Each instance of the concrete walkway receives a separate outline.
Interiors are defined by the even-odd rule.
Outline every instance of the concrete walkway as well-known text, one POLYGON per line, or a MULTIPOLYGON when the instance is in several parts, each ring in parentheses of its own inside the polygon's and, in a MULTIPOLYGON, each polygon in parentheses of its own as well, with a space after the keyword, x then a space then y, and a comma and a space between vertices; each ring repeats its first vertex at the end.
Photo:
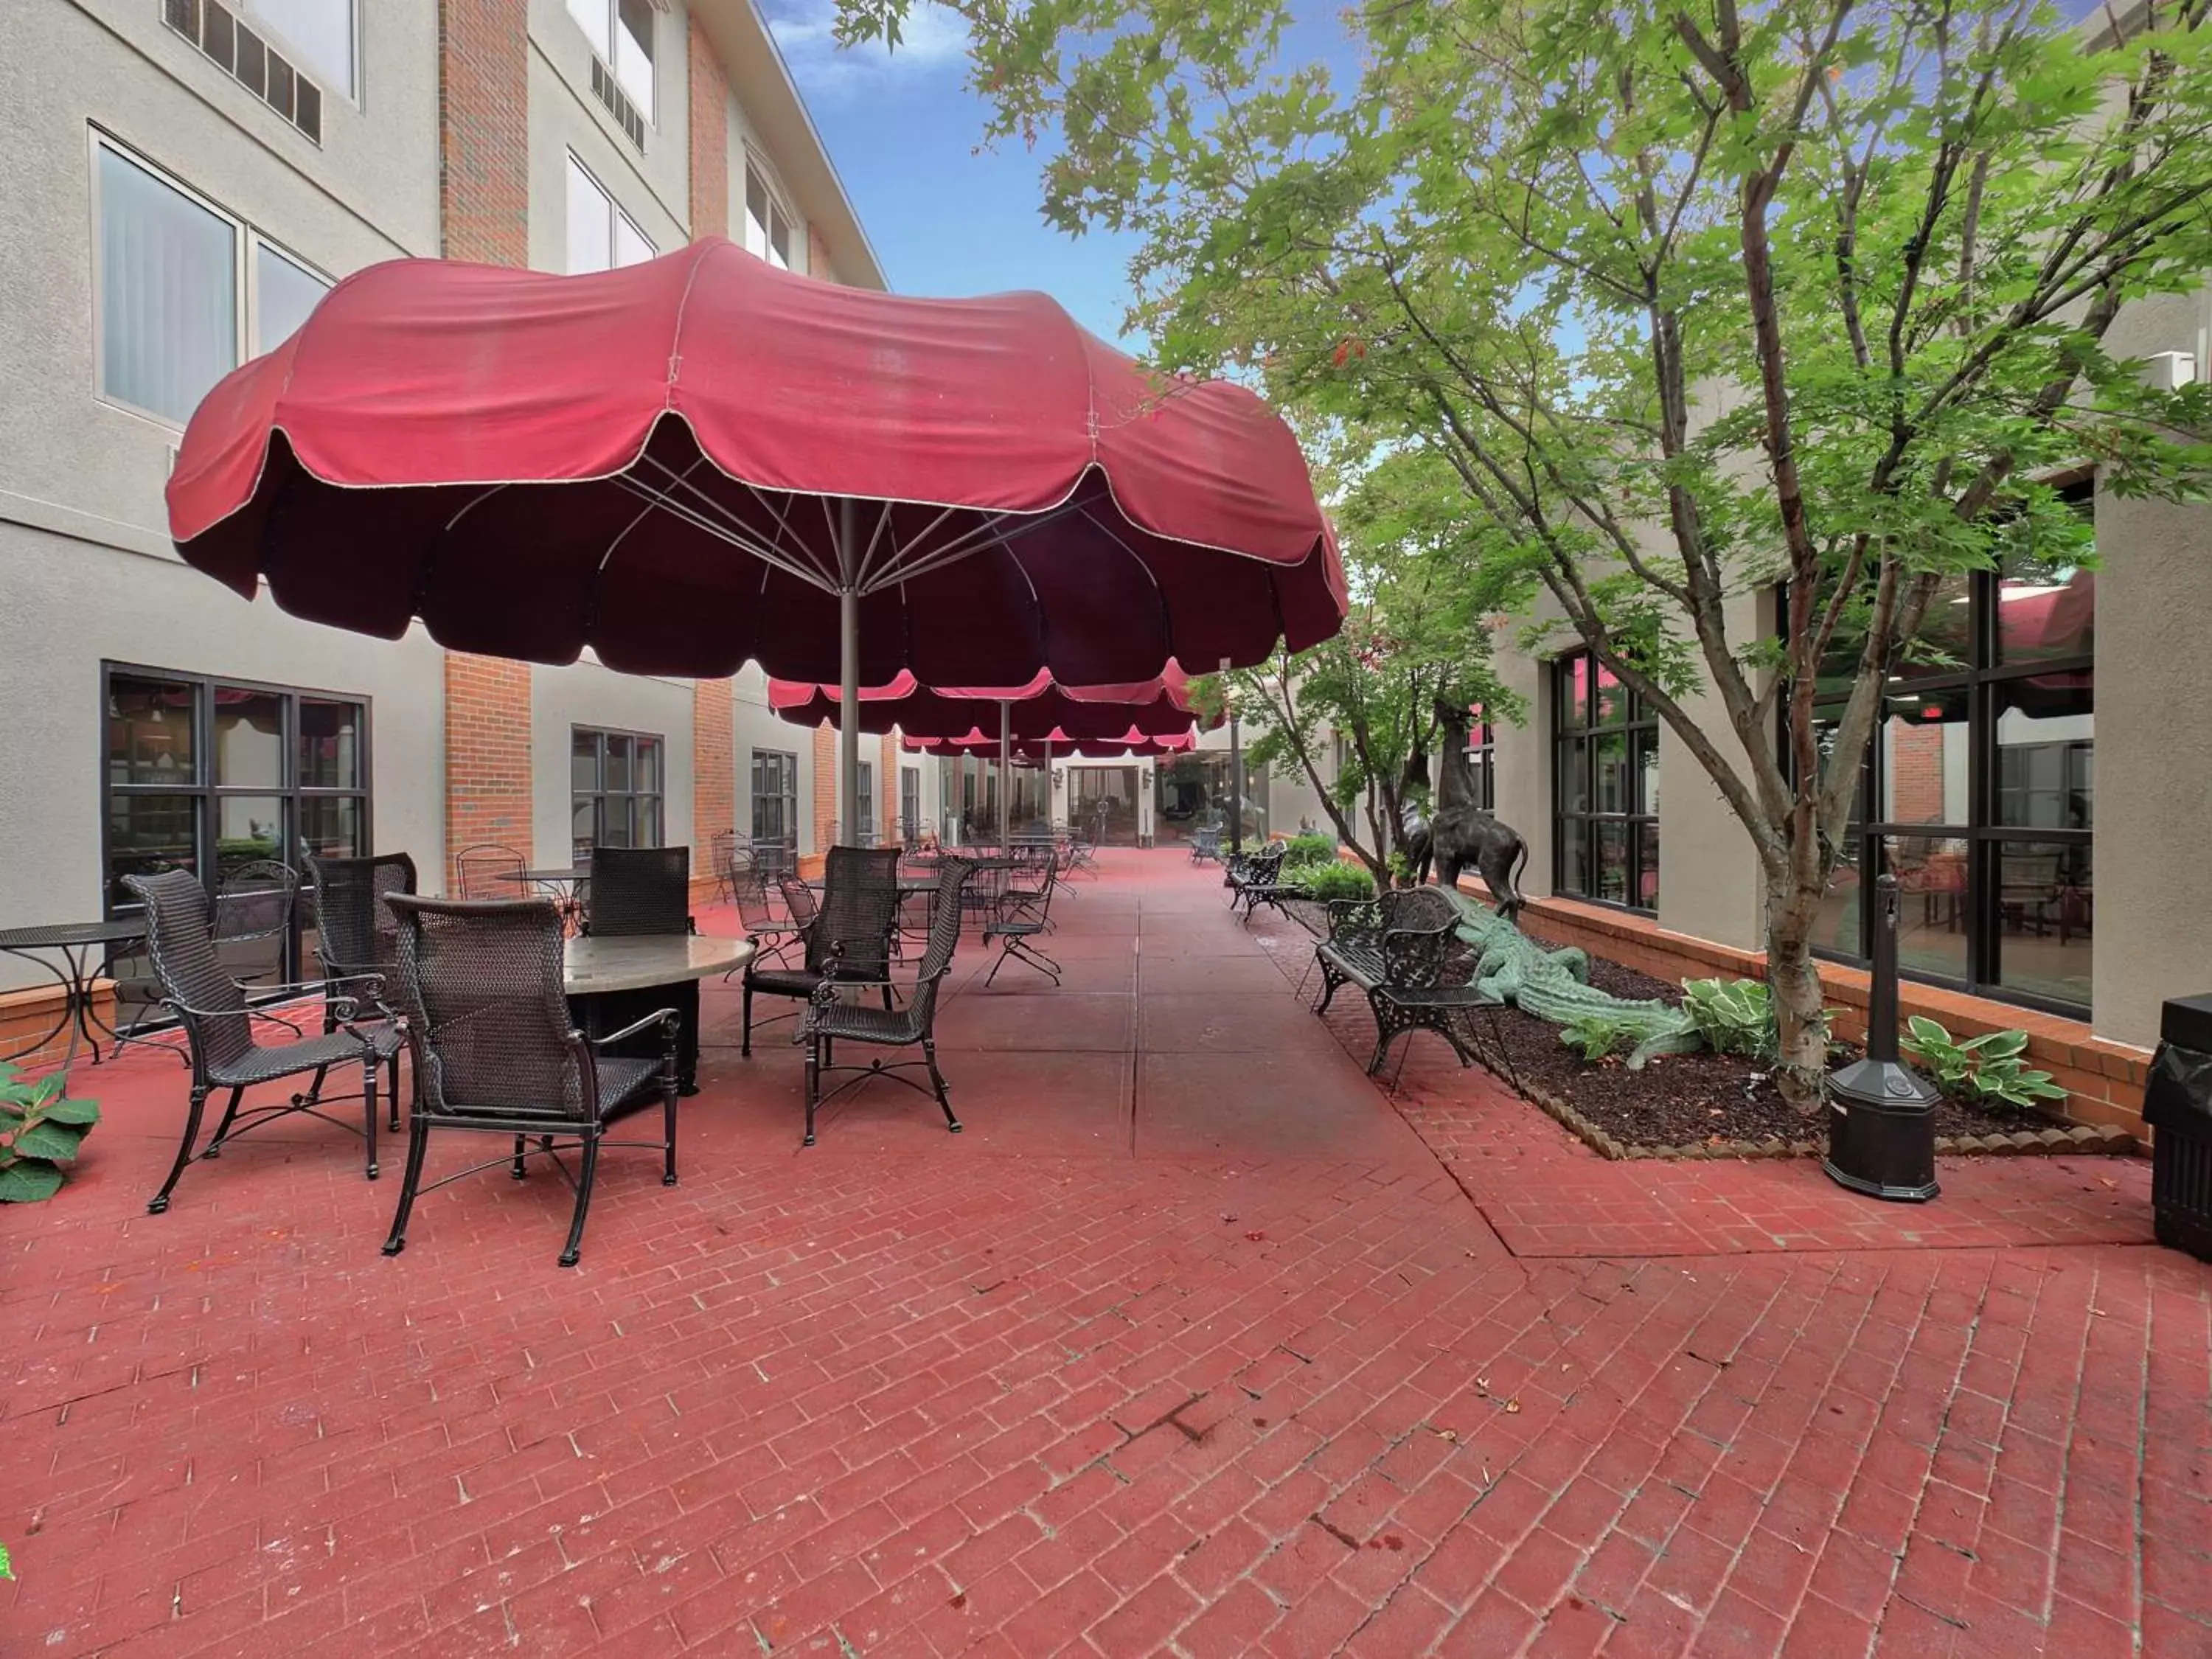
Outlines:
MULTIPOLYGON (((0 1214, 0 1529, 18 1581, 0 1585, 0 1654, 990 1654, 1934 1655, 2212 1655, 2212 1272, 2148 1243, 2147 1171, 2132 1161, 2014 1159, 1946 1166, 1939 1205, 1899 1210, 1850 1199, 1804 1164, 1607 1164, 1421 1037, 1394 1097, 1360 1075, 1372 1032, 1354 998, 1319 1022, 1291 994, 1310 941, 1227 916, 1216 878, 1169 854, 1123 854, 1057 908, 1063 990, 964 945, 939 1037, 965 1134, 951 1137, 923 1097, 879 1082, 841 1100, 801 1151, 799 1058, 774 1029, 750 1060, 712 1046, 684 1117, 684 1184, 663 1190, 651 1153, 610 1154, 579 1269, 555 1268, 568 1199, 555 1179, 473 1178, 423 1200, 403 1258, 378 1255, 397 1182, 363 1183, 337 1133, 308 1124, 191 1169, 167 1216, 146 1217, 183 1109, 183 1068, 143 1052, 82 1075, 110 1114, 58 1200, 0 1214)), ((708 1042, 734 1043, 735 993, 709 988, 708 1042)), ((433 1145, 433 1176, 468 1150, 433 1145)))

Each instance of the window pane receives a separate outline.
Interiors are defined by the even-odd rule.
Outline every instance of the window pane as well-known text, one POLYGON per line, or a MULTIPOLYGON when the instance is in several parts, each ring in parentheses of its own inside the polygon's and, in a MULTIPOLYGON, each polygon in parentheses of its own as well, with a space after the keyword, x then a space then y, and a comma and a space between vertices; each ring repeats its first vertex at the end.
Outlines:
POLYGON ((614 214, 611 201, 585 168, 572 155, 568 158, 567 177, 567 269, 569 274, 584 274, 608 270, 612 261, 612 222, 614 214))
POLYGON ((287 700, 282 694, 220 686, 214 691, 214 782, 220 786, 279 788, 284 787, 284 726, 287 700))
POLYGON ((2094 654, 2094 573, 2060 566, 2046 572, 2031 571, 2002 576, 1998 581, 1997 654, 2000 664, 2094 654))
POLYGON ((217 880, 243 863, 263 859, 285 860, 289 846, 285 823, 284 798, 272 795, 219 797, 216 805, 217 880))
POLYGON ((2079 843, 2000 842, 1991 848, 1997 862, 1999 928, 1997 979, 2006 988, 2085 1005, 2090 1002, 2094 910, 2092 848, 2079 843))
POLYGON ((299 702, 299 785, 304 787, 356 788, 363 787, 360 753, 361 707, 357 704, 305 696, 299 702))
POLYGON ((597 845, 613 848, 629 848, 633 846, 630 810, 632 797, 610 794, 599 798, 599 839, 597 845))
POLYGON ((2093 828, 2094 780, 2094 711, 2090 675, 2085 672, 1998 683, 1994 689, 1996 755, 1996 822, 2005 826, 2080 829, 2093 828))
POLYGON ((572 736, 572 790, 581 794, 594 792, 599 787, 599 746, 596 734, 577 730, 572 736))
POLYGON ((1597 884, 1595 896, 1612 902, 1626 903, 1629 898, 1628 851, 1628 826, 1621 822, 1600 822, 1595 826, 1597 840, 1597 884))
POLYGON ((634 787, 641 793, 659 793, 662 789, 660 759, 662 744, 656 739, 639 738, 635 746, 636 781, 634 787))
POLYGON ((1897 876, 1900 885, 1898 952, 1899 965, 1907 970, 1963 980, 1968 973, 1967 944, 1970 907, 1967 890, 1967 842, 1960 838, 1896 836, 1883 839, 1884 854, 1889 870, 1897 876))
POLYGON ((653 244, 626 216, 617 213, 614 216, 613 263, 618 267, 641 263, 654 257, 656 251, 653 244))
POLYGON ((330 284, 265 245, 256 246, 255 351, 258 355, 272 350, 295 332, 328 289, 330 284))
POLYGON ((1617 813, 1632 811, 1629 793, 1628 742, 1626 734, 1613 731, 1590 740, 1595 770, 1595 810, 1601 812, 1617 813))
POLYGON ((1589 724, 1590 713, 1589 682, 1592 660, 1585 654, 1571 658, 1563 665, 1558 701, 1560 723, 1563 727, 1580 727, 1589 724))
POLYGON ((1591 719, 1594 724, 1609 726, 1625 723, 1627 718, 1628 695, 1612 670, 1601 665, 1596 668, 1595 698, 1591 719))
POLYGON ((1639 813, 1656 814, 1660 805, 1659 735, 1656 731, 1635 735, 1635 781, 1638 792, 1632 810, 1639 813))
POLYGON ((1969 763, 1968 693, 1961 687, 1947 690, 1887 700, 1880 738, 1882 757, 1883 821, 1896 823, 1963 824, 1967 822, 1969 763))
POLYGON ((595 843, 596 806, 592 797, 574 799, 572 805, 572 848, 575 863, 580 866, 587 863, 595 843))
POLYGON ((1893 662, 1893 677, 1906 680, 1963 672, 1972 664, 1972 578, 1964 573, 1944 576, 1929 604, 1917 633, 1893 662))
POLYGON ((1588 781, 1584 765, 1583 744, 1581 741, 1570 740, 1559 744, 1555 758, 1559 809, 1562 812, 1577 812, 1589 811, 1588 781))
POLYGON ((637 845, 645 848, 658 848, 663 845, 662 801, 658 795, 643 795, 636 798, 637 818, 637 845))
POLYGON ((768 258, 769 207, 766 186, 756 170, 748 166, 745 178, 745 212, 744 245, 748 252, 763 258, 768 258))
POLYGON ((312 796, 301 799, 299 805, 299 843, 303 851, 322 857, 364 856, 368 853, 362 832, 363 815, 360 799, 350 796, 312 796))
POLYGON ((627 793, 632 787, 632 739, 626 736, 609 734, 603 738, 605 755, 605 791, 610 793, 627 793))
POLYGON ((1659 827, 1656 823, 1638 825, 1640 868, 1638 873, 1638 897, 1635 902, 1642 908, 1656 909, 1659 899, 1659 827))
POLYGON ((653 112, 653 14, 647 0, 617 0, 617 25, 614 32, 614 66, 618 82, 649 121, 653 112))
POLYGON ((198 784, 193 714, 196 689, 185 684, 115 675, 111 678, 108 717, 108 768, 110 783, 184 786, 198 784))
POLYGON ((1589 842, 1589 824, 1586 819, 1570 817, 1559 820, 1557 827, 1559 848, 1559 884, 1561 891, 1580 895, 1589 891, 1588 866, 1589 842))
POLYGON ((148 874, 173 866, 197 872, 197 797, 176 795, 127 795, 110 798, 108 831, 109 900, 115 906, 135 906, 138 901, 120 884, 123 876, 148 874))
POLYGON ((769 213, 769 227, 768 239, 768 259, 770 264, 781 270, 790 270, 791 228, 781 208, 771 204, 769 213))
POLYGON ((611 14, 609 0, 568 0, 568 9, 602 59, 611 60, 614 52, 611 29, 611 14))
POLYGON ((350 98, 356 94, 354 0, 250 0, 248 10, 282 37, 282 49, 324 85, 350 98))
POLYGON ((1855 957, 1863 957, 1864 951, 1861 919, 1863 892, 1860 870, 1861 840, 1856 836, 1846 837, 1838 848, 1838 862, 1824 895, 1814 923, 1812 939, 1813 945, 1855 957))
POLYGON ((99 151, 101 386, 104 394, 181 423, 214 384, 238 363, 236 232, 231 224, 104 145, 99 151))

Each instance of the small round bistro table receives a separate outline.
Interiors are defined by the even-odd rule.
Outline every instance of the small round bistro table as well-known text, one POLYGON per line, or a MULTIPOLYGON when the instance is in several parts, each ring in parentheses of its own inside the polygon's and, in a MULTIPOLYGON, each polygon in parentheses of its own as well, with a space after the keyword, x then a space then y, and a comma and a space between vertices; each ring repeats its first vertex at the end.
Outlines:
POLYGON ((0 931, 0 951, 31 962, 52 976, 63 993, 63 1006, 52 1027, 34 1041, 0 1060, 10 1060, 40 1051, 74 1024, 71 1050, 80 1038, 90 1048, 94 1065, 100 1061, 100 1047, 92 1028, 96 1024, 116 1043, 123 1040, 94 1008, 92 987, 105 973, 118 948, 144 939, 146 922, 138 919, 25 927, 0 931), (62 958, 58 963, 48 958, 50 951, 62 958))
MULTIPOLYGON (((685 1096, 696 1093, 698 1046, 698 981, 740 969, 757 954, 757 944, 744 939, 682 934, 574 938, 564 942, 563 988, 585 1031, 594 1036, 617 1030, 663 1006, 675 1006, 683 1018, 678 1049, 679 1087, 685 1096)), ((617 1051, 638 1058, 653 1058, 660 1053, 659 1038, 648 1031, 617 1051)))

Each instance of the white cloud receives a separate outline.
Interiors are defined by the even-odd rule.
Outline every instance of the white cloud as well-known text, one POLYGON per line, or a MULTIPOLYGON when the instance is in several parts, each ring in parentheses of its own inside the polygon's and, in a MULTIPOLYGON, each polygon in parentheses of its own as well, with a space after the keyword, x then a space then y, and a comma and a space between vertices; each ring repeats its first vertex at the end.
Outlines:
POLYGON ((900 44, 894 52, 878 41, 842 50, 835 40, 836 0, 770 0, 766 9, 770 29, 803 93, 824 99, 844 99, 863 91, 945 72, 964 64, 968 38, 966 25, 956 12, 927 0, 918 0, 904 20, 900 44))

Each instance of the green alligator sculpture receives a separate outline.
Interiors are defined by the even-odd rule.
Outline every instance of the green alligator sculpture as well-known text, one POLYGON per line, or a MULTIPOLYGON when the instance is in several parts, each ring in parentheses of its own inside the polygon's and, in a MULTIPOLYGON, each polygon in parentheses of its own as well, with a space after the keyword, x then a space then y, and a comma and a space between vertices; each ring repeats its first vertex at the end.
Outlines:
POLYGON ((1445 889, 1462 913, 1457 935, 1480 952, 1475 981, 1482 992, 1548 1023, 1567 1028, 1588 1019, 1603 1019, 1635 1040, 1626 1063, 1631 1070, 1640 1069, 1655 1054, 1691 1052, 1705 1047, 1703 1039, 1685 1011, 1661 1001, 1620 999, 1588 983, 1589 957, 1577 947, 1549 950, 1522 933, 1514 921, 1461 891, 1445 889))

